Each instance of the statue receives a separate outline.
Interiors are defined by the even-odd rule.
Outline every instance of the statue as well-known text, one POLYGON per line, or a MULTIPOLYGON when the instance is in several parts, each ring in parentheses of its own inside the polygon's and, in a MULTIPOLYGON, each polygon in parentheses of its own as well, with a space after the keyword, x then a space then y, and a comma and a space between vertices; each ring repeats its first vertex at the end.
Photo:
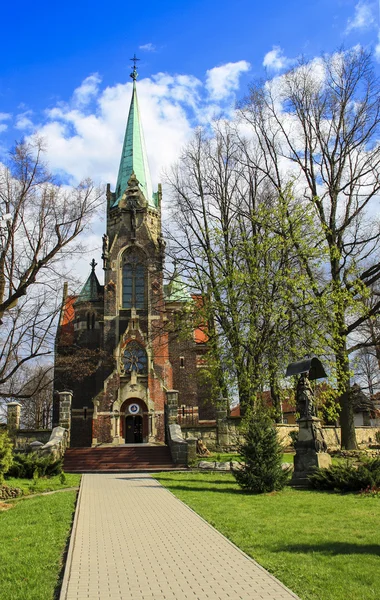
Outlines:
POLYGON ((103 269, 107 269, 107 263, 109 256, 109 239, 107 234, 102 235, 102 255, 101 257, 103 261, 103 269))
POLYGON ((197 441, 197 454, 201 456, 208 456, 210 455, 210 451, 209 451, 204 443, 200 437, 197 441))
POLYGON ((131 217, 131 237, 134 238, 136 237, 136 211, 134 207, 131 212, 130 219, 131 217))
POLYGON ((316 415, 314 399, 314 394, 310 382, 308 378, 308 373, 301 373, 301 375, 297 385, 296 396, 296 411, 300 414, 300 418, 308 418, 315 417, 316 415))

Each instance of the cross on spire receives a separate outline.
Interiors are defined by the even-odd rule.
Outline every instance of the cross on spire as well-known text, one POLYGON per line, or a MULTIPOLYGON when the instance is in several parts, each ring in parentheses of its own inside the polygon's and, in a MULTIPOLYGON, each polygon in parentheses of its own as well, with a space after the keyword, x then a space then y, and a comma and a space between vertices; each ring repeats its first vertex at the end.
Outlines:
POLYGON ((90 264, 91 268, 92 268, 92 272, 95 272, 95 268, 97 265, 97 263, 96 263, 94 258, 93 258, 90 264))
POLYGON ((136 57, 135 52, 134 55, 130 60, 133 61, 133 69, 131 74, 130 75, 131 78, 135 81, 137 80, 138 74, 136 64, 136 62, 140 60, 140 59, 136 57))

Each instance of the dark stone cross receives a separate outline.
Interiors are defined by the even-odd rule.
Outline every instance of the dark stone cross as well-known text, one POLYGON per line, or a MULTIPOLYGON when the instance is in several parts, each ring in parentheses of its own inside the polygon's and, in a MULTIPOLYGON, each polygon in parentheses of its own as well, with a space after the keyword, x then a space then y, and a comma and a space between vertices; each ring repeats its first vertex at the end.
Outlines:
POLYGON ((97 262, 96 264, 95 259, 92 259, 91 264, 90 262, 91 269, 92 267, 92 272, 95 272, 95 267, 97 266, 97 262))

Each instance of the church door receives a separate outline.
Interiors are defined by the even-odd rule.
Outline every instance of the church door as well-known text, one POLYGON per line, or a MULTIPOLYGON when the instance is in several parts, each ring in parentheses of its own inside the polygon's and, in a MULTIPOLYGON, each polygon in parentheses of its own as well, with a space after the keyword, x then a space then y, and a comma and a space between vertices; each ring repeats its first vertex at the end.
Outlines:
POLYGON ((125 443, 143 443, 143 421, 141 415, 128 415, 126 418, 126 428, 125 443))

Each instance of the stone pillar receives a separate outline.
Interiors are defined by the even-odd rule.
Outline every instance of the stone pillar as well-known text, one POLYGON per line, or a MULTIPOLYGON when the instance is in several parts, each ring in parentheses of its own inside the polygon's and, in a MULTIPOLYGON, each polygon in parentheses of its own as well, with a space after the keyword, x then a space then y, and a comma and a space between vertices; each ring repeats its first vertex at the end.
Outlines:
POLYGON ((328 468, 331 464, 331 456, 326 452, 327 445, 324 439, 323 432, 320 419, 315 416, 298 419, 299 429, 299 436, 295 446, 296 452, 294 459, 294 469, 291 484, 297 486, 307 487, 308 483, 307 477, 311 474, 315 468, 328 468))
POLYGON ((197 457, 197 439, 195 438, 189 438, 185 441, 187 441, 187 466, 191 465, 192 464, 196 461, 197 457))
POLYGON ((169 390, 166 392, 167 398, 167 407, 168 425, 178 424, 178 398, 179 392, 175 390, 169 390))
POLYGON ((228 449, 230 445, 228 424, 227 417, 227 409, 224 408, 216 410, 216 414, 217 436, 217 442, 219 450, 228 449))
POLYGON ((115 445, 119 445, 120 441, 120 414, 118 410, 114 410, 113 415, 114 419, 114 423, 113 442, 111 442, 115 445))
POLYGON ((96 446, 98 442, 97 437, 97 433, 98 427, 97 429, 98 412, 99 400, 94 400, 93 403, 94 407, 93 411, 92 426, 92 446, 96 446))
POLYGON ((7 404, 7 427, 10 432, 14 432, 20 429, 21 404, 17 402, 11 402, 7 404))
POLYGON ((59 426, 65 428, 68 433, 68 446, 70 446, 71 417, 71 413, 72 393, 71 391, 64 391, 59 393, 59 426))

